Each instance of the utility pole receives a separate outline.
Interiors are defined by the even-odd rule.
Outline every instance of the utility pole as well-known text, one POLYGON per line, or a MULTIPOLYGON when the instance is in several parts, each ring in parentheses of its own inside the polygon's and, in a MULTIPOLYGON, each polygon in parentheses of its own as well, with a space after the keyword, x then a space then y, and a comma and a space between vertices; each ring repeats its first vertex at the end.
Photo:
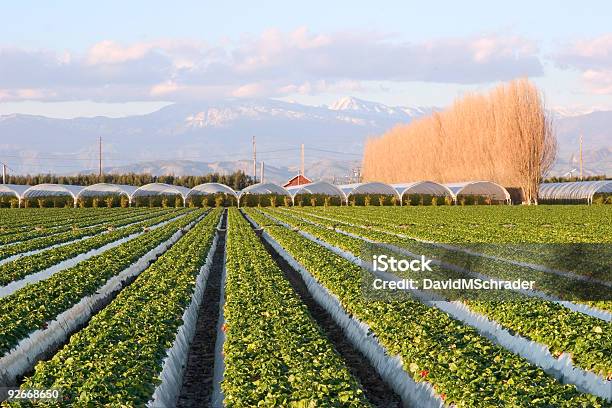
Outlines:
POLYGON ((260 164, 260 182, 263 183, 265 182, 264 173, 264 163, 263 160, 260 164))
POLYGON ((99 174, 100 182, 104 181, 102 179, 102 138, 103 137, 99 136, 99 174))
POLYGON ((7 184, 7 180, 6 182, 7 176, 7 167, 5 163, 2 163, 2 182, 3 184, 7 184))
MULTIPOLYGON (((304 156, 304 145, 302 142, 301 147, 301 160, 300 173, 302 177, 305 177, 305 173, 304 156)), ((300 179, 302 178, 298 177, 298 184, 302 184, 300 179)))
POLYGON ((357 168, 353 168, 353 176, 355 180, 356 181, 351 181, 354 183, 360 183, 361 181, 361 168, 359 167, 355 167, 357 168))
POLYGON ((304 144, 301 144, 301 174, 304 178, 305 177, 305 173, 304 152, 304 144))
POLYGON ((256 166, 256 141, 255 136, 252 136, 252 140, 253 158, 253 179, 254 183, 257 183, 256 166))
POLYGON ((582 134, 580 134, 579 143, 580 164, 580 179, 582 182, 583 178, 583 138, 582 134))

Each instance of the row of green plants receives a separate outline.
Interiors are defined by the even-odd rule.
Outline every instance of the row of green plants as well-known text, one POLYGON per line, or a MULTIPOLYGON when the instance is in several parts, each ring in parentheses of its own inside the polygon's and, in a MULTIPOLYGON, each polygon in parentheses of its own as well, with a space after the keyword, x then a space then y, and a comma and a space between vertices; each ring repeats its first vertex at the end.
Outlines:
MULTIPOLYGON (((595 396, 578 392, 574 385, 563 385, 524 359, 491 342, 471 327, 458 322, 436 308, 428 307, 406 295, 405 299, 373 300, 365 297, 363 287, 372 287, 374 276, 361 268, 291 230, 281 226, 269 226, 265 229, 277 241, 324 286, 337 298, 348 313, 367 325, 370 331, 392 356, 398 355, 406 372, 417 382, 428 382, 447 405, 462 407, 516 406, 527 407, 602 407, 606 402, 595 396)), ((259 221, 264 215, 249 209, 249 214, 259 221)))
POLYGON ((139 209, 127 210, 122 209, 98 210, 91 209, 79 210, 71 208, 69 209, 47 209, 43 210, 35 209, 19 211, 4 210, 0 209, 0 236, 4 236, 9 234, 20 233, 36 229, 44 229, 75 226, 80 227, 90 225, 89 222, 111 216, 117 216, 123 214, 136 214, 158 210, 139 209))
MULTIPOLYGON (((571 276, 556 274, 512 263, 504 260, 485 257, 447 248, 431 243, 419 241, 380 229, 367 228, 352 225, 348 222, 335 219, 329 214, 324 218, 311 213, 299 212, 299 216, 330 228, 337 228, 379 242, 383 242, 395 245, 415 253, 427 254, 443 261, 475 272, 505 280, 522 279, 535 281, 535 289, 561 299, 585 304, 603 310, 612 312, 612 302, 609 288, 601 283, 577 279, 571 276)), ((610 257, 610 245, 578 244, 563 247, 551 254, 551 245, 537 245, 531 250, 532 245, 521 245, 517 247, 509 244, 494 246, 495 254, 510 259, 521 253, 521 259, 533 263, 538 263, 545 258, 544 264, 559 264, 567 270, 572 270, 590 276, 594 275, 603 280, 612 281, 611 271, 608 265, 610 257), (586 261, 585 265, 577 265, 582 260, 586 261)), ((485 252, 492 252, 490 245, 469 246, 469 249, 485 252)))
POLYGON ((87 217, 79 218, 78 220, 65 218, 60 220, 54 218, 26 228, 20 228, 7 233, 0 236, 0 244, 8 244, 45 237, 55 234, 91 227, 105 222, 110 219, 116 219, 127 218, 135 216, 145 215, 154 216, 161 210, 153 210, 118 213, 95 213, 91 214, 87 217))
MULTIPOLYGON (((440 290, 434 293, 452 299, 462 299, 470 309, 489 318, 523 337, 545 344, 554 356, 558 356, 564 353, 571 353, 574 364, 584 369, 592 371, 604 378, 612 377, 612 324, 591 316, 572 311, 556 303, 540 299, 535 299, 510 291, 491 293, 487 291, 456 292, 440 290)), ((425 254, 430 259, 441 259, 456 266, 467 267, 473 271, 482 273, 500 279, 511 280, 519 278, 526 280, 530 277, 524 272, 517 274, 512 272, 510 268, 501 268, 493 264, 482 264, 477 271, 470 267, 476 263, 461 262, 436 248, 431 249, 418 243, 412 244, 407 240, 360 228, 347 228, 343 225, 339 229, 376 242, 395 245, 406 249, 416 254, 425 254)), ((358 257, 374 251, 383 252, 383 247, 367 246, 362 239, 355 238, 329 228, 330 224, 309 218, 308 220, 315 223, 306 222, 285 211, 275 211, 266 210, 272 216, 286 223, 309 233, 317 238, 351 253, 358 257)), ((397 272, 398 276, 408 279, 469 279, 470 275, 438 266, 432 266, 433 272, 397 272)), ((401 258, 406 256, 391 252, 391 255, 401 258)))
POLYGON ((73 227, 65 232, 48 232, 46 236, 35 238, 30 237, 25 239, 18 240, 13 244, 0 247, 0 260, 15 255, 46 248, 55 245, 68 242, 88 236, 92 236, 106 232, 110 232, 119 227, 149 219, 154 215, 162 215, 168 212, 164 211, 156 214, 149 213, 141 214, 119 214, 99 220, 91 227, 73 227))
POLYGON ((248 223, 237 210, 232 208, 229 212, 226 270, 227 274, 224 311, 225 323, 223 327, 226 338, 223 348, 225 372, 222 387, 225 405, 229 407, 262 406, 298 406, 303 407, 326 406, 369 406, 362 389, 309 313, 248 223))
POLYGON ((145 406, 152 398, 167 350, 174 340, 180 327, 184 322, 182 318, 184 312, 189 305, 195 290, 196 280, 211 248, 222 210, 213 210, 189 232, 144 271, 107 306, 101 312, 94 316, 86 327, 70 338, 70 342, 48 361, 39 363, 32 375, 23 382, 22 389, 63 389, 61 406, 145 406))
MULTIPOLYGON (((603 206, 540 206, 486 206, 458 208, 444 207, 440 208, 422 207, 383 207, 341 207, 333 209, 333 217, 368 226, 378 226, 390 231, 405 234, 412 237, 433 241, 462 244, 479 243, 612 243, 612 225, 609 221, 612 208, 603 206)), ((305 208, 305 210, 321 214, 326 210, 320 208, 305 208)))
POLYGON ((16 280, 21 279, 26 276, 43 270, 56 264, 92 250, 100 248, 105 245, 137 233, 145 231, 157 224, 164 222, 181 215, 185 210, 176 212, 169 213, 156 217, 147 219, 143 221, 125 228, 118 229, 69 244, 49 249, 49 250, 22 257, 0 265, 0 286, 6 285, 16 280))
MULTIPOLYGON (((471 208, 459 212, 443 211, 437 213, 424 209, 405 210, 379 209, 367 212, 358 208, 341 208, 325 215, 341 222, 372 228, 417 239, 442 243, 449 243, 462 248, 510 260, 541 265, 549 268, 572 272, 594 278, 610 281, 612 277, 608 261, 612 255, 612 225, 607 220, 611 214, 607 207, 540 206, 527 208, 495 207, 477 209, 471 208)), ((310 213, 323 215, 315 209, 310 213)))
POLYGON ((180 229, 183 228, 204 214, 203 209, 189 213, 179 219, 124 243, 101 254, 90 258, 70 268, 59 271, 49 278, 27 286, 0 300, 0 356, 4 354, 17 345, 19 341, 28 336, 32 331, 45 328, 48 322, 56 318, 59 314, 73 306, 86 296, 94 294, 107 280, 127 268, 161 243, 167 240, 180 229))

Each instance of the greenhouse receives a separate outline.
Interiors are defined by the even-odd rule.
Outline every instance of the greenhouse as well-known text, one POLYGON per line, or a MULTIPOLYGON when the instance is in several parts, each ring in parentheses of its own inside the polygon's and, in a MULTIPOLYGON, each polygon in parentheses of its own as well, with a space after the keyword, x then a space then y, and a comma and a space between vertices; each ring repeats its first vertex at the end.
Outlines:
POLYGON ((196 186, 191 189, 186 196, 185 199, 190 202, 190 205, 197 206, 213 206, 224 205, 222 206, 236 205, 238 198, 238 193, 230 187, 220 183, 205 183, 196 186))
POLYGON ((5 197, 10 197, 14 196, 20 201, 24 193, 31 186, 27 185, 4 184, 0 184, 0 196, 5 197))
POLYGON ((29 206, 29 204, 33 199, 37 202, 39 206, 44 206, 43 203, 49 202, 53 202, 53 206, 76 205, 77 196, 84 187, 76 185, 54 184, 39 184, 28 188, 22 193, 21 198, 24 202, 24 206, 29 206))
POLYGON ((551 183, 544 183, 540 185, 538 197, 540 201, 575 202, 586 202, 592 204, 596 195, 601 195, 604 201, 609 200, 608 196, 612 195, 612 180, 600 180, 596 181, 583 181, 573 182, 551 183))
POLYGON ((415 205, 420 204, 424 204, 426 200, 428 204, 433 203, 437 204, 452 203, 454 196, 451 190, 447 187, 438 183, 430 181, 418 181, 418 182, 395 184, 392 185, 400 195, 402 203, 415 205))
POLYGON ((189 188, 161 183, 150 183, 139 187, 131 194, 130 201, 133 204, 137 205, 142 205, 146 204, 150 206, 154 204, 154 206, 167 203, 168 196, 175 196, 175 206, 179 206, 179 200, 183 206, 185 204, 187 195, 189 194, 190 190, 189 188))
POLYGON ((387 205, 392 204, 395 202, 401 202, 401 196, 393 186, 382 182, 367 182, 363 183, 356 183, 343 185, 339 186, 345 195, 347 201, 354 205, 387 205))
POLYGON ((287 189, 292 196, 293 205, 296 205, 296 198, 297 200, 297 204, 302 204, 303 202, 310 203, 310 205, 342 205, 342 203, 346 202, 346 197, 343 191, 337 186, 325 181, 320 181, 316 182, 298 186, 288 187, 287 189))
MULTIPOLYGON (((45 184, 31 186, 4 184, 0 184, 0 197, 15 196, 19 201, 19 207, 23 202, 26 207, 35 200, 40 207, 51 203, 55 206, 75 205, 80 204, 84 206, 91 205, 93 200, 97 203, 98 199, 103 198, 114 200, 114 196, 125 196, 126 205, 136 204, 143 204, 145 198, 156 197, 155 200, 147 200, 148 205, 160 205, 164 196, 173 195, 180 197, 180 205, 184 205, 184 199, 191 192, 188 188, 160 183, 152 183, 139 187, 134 186, 103 183, 99 183, 88 186, 57 184, 45 184)), ((107 205, 114 205, 114 203, 107 203, 107 205)))
POLYGON ((455 201, 463 203, 467 201, 470 205, 472 200, 483 199, 485 204, 487 200, 494 202, 510 203, 510 194, 504 187, 496 183, 489 181, 471 181, 473 182, 450 183, 444 185, 452 192, 455 201))
POLYGON ((125 195, 128 199, 130 203, 132 196, 137 189, 137 187, 128 185, 123 185, 104 183, 98 183, 82 188, 76 197, 76 202, 80 198, 85 198, 98 197, 102 196, 125 195))
MULTIPOLYGON (((505 188, 494 182, 482 181, 442 184, 430 181, 392 184, 372 182, 337 185, 322 181, 285 188, 274 183, 260 183, 247 187, 241 191, 236 191, 226 185, 218 183, 203 183, 191 189, 162 183, 151 183, 139 187, 127 185, 100 183, 88 186, 57 184, 41 184, 32 186, 8 184, 0 184, 0 204, 15 206, 64 206, 68 205, 97 206, 103 201, 109 206, 121 205, 174 206, 226 206, 242 204, 247 206, 304 205, 416 205, 473 204, 510 203, 510 194, 505 188)), ((612 201, 612 180, 553 183, 541 183, 539 197, 541 202, 607 202, 612 201)))
POLYGON ((279 200, 282 196, 283 203, 286 205, 292 201, 292 195, 283 187, 273 183, 258 183, 247 187, 239 192, 238 197, 238 204, 243 203, 248 206, 273 206, 280 204, 279 200))

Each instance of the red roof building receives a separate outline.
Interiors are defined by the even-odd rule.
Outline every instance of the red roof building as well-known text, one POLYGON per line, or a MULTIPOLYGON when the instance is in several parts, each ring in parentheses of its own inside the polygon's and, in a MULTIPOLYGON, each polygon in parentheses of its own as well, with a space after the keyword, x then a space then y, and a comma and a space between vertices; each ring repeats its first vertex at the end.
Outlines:
POLYGON ((300 174, 299 174, 287 181, 287 182, 282 186, 286 188, 288 187, 304 185, 312 183, 312 181, 306 177, 300 174))

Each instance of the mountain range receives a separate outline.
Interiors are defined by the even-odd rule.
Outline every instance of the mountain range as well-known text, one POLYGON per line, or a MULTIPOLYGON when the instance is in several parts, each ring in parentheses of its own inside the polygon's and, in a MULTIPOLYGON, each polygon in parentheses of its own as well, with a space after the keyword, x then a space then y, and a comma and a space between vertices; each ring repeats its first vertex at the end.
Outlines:
MULTIPOLYGON (((57 119, 40 116, 17 114, 0 116, 0 161, 7 162, 13 173, 42 173, 51 172, 63 174, 98 171, 98 137, 102 138, 104 172, 149 172, 153 174, 201 174, 213 172, 230 172, 239 169, 252 174, 252 136, 256 136, 257 160, 265 162, 266 180, 283 182, 297 173, 300 161, 300 144, 305 144, 306 174, 315 179, 346 180, 359 165, 365 139, 378 135, 397 124, 406 123, 432 113, 436 107, 411 107, 391 106, 350 97, 345 97, 329 105, 313 106, 275 100, 228 100, 216 102, 176 103, 149 114, 119 118, 95 117, 89 118, 57 119)), ((586 174, 612 174, 612 110, 586 113, 559 110, 554 112, 559 145, 559 155, 553 173, 560 176, 577 166, 578 139, 581 132, 584 136, 583 156, 586 174)))

